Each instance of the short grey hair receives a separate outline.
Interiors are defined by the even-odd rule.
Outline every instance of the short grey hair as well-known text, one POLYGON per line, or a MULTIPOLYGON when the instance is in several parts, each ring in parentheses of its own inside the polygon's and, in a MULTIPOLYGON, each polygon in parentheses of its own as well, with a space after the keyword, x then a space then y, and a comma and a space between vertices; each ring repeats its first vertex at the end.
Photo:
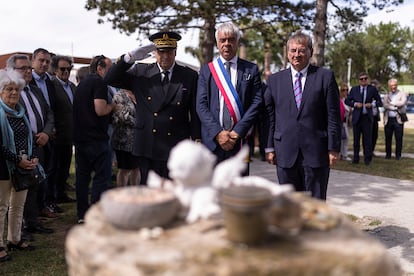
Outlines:
POLYGON ((9 70, 14 70, 16 66, 16 61, 21 59, 29 61, 30 64, 30 59, 28 55, 22 54, 15 54, 11 56, 7 59, 6 65, 6 69, 9 70))
POLYGON ((218 41, 218 33, 221 32, 225 34, 228 34, 235 35, 238 43, 239 39, 240 41, 241 34, 240 30, 238 27, 238 26, 231 22, 227 22, 220 25, 219 26, 216 31, 215 34, 216 41, 218 41))
POLYGON ((303 30, 298 30, 290 36, 287 42, 287 47, 289 50, 289 45, 291 41, 294 41, 298 43, 299 44, 307 45, 308 49, 313 50, 313 46, 312 39, 309 35, 303 32, 301 31, 303 30))
POLYGON ((390 85, 392 83, 396 83, 398 86, 398 80, 394 78, 392 78, 388 80, 388 85, 390 85))
POLYGON ((25 80, 23 78, 20 73, 14 70, 8 70, 0 69, 0 92, 1 94, 5 86, 10 84, 13 83, 17 85, 19 90, 19 92, 23 89, 26 84, 25 80))

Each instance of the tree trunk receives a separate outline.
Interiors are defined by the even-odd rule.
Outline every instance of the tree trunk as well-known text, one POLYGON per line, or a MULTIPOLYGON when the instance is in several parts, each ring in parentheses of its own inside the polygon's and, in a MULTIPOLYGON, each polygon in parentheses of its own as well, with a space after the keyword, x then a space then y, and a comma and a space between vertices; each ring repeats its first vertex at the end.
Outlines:
POLYGON ((311 63, 317 66, 324 66, 324 57, 325 41, 327 21, 327 10, 328 0, 317 0, 316 9, 315 22, 315 26, 313 34, 314 38, 313 56, 311 60, 311 63))
POLYGON ((205 64, 211 61, 212 61, 214 55, 215 37, 215 17, 211 16, 213 17, 206 18, 202 29, 203 33, 201 45, 202 57, 202 64, 205 64))

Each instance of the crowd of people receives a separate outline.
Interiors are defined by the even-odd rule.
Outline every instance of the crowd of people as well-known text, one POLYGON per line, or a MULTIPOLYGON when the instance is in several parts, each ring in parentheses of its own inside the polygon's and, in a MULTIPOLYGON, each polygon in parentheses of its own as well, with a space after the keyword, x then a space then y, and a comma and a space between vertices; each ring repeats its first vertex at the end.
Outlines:
MULTIPOLYGON (((297 191, 308 191, 314 197, 325 200, 330 170, 338 159, 359 163, 360 138, 362 134, 364 161, 367 166, 371 163, 378 131, 378 107, 384 106, 386 158, 391 158, 391 141, 394 133, 396 141, 396 159, 401 159, 402 141, 406 95, 397 89, 397 80, 391 79, 388 84, 390 91, 382 101, 376 87, 369 84, 366 72, 359 75, 359 84, 350 90, 346 84, 338 85, 333 72, 310 64, 313 48, 311 37, 299 30, 287 40, 287 54, 291 67, 273 74, 266 72, 264 82, 256 64, 238 57, 241 30, 229 21, 218 26, 215 36, 219 56, 196 72, 175 62, 177 43, 182 37, 177 33, 165 31, 156 33, 149 37, 152 43, 122 54, 115 62, 103 55, 94 56, 89 66, 78 70, 76 85, 68 79, 73 66, 72 57, 53 54, 42 48, 36 49, 31 57, 17 53, 9 58, 5 69, 0 69, 0 121, 1 125, 0 188, 0 261, 10 261, 9 250, 32 250, 36 248, 30 244, 34 233, 51 234, 54 230, 43 226, 39 217, 55 218, 64 211, 58 204, 76 201, 78 223, 83 223, 88 208, 99 200, 102 193, 112 186, 113 164, 117 165, 116 186, 145 185, 150 169, 165 179, 169 177, 167 162, 171 150, 178 142, 187 139, 203 144, 216 156, 217 164, 235 155, 246 144, 254 148, 254 134, 260 133, 262 159, 276 166, 276 175, 280 184, 292 183, 297 191), (10 177, 16 167, 30 169, 40 163, 48 174, 46 180, 26 190, 15 192, 10 177), (75 188, 69 185, 68 180, 74 146, 75 152, 75 188), (353 122, 354 152, 352 160, 348 154, 349 125, 353 122), (157 62, 149 64, 137 63, 153 54, 157 62), (71 188, 75 190, 76 200, 67 195, 71 188), (8 223, 6 245, 3 238, 6 222, 8 223), (258 132, 254 126, 261 126, 258 132)), ((244 174, 250 174, 248 165, 244 174)))

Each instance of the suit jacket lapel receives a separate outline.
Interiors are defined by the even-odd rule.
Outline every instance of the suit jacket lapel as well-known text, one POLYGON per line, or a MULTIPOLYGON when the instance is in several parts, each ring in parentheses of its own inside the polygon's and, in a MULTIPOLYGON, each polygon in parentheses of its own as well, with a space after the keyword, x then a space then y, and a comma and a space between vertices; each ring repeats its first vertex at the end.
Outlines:
POLYGON ((240 63, 240 59, 238 59, 237 68, 237 77, 236 90, 239 96, 241 97, 242 93, 243 94, 241 90, 242 90, 243 87, 241 85, 243 78, 244 69, 245 69, 242 63, 241 61, 240 63))
POLYGON ((176 81, 181 74, 181 68, 180 66, 176 64, 174 67, 168 89, 166 93, 164 98, 163 105, 168 104, 175 96, 178 90, 182 85, 178 80, 176 81))
MULTIPOLYGON (((294 91, 292 75, 292 69, 290 69, 284 71, 287 76, 283 78, 286 82, 285 86, 289 92, 289 98, 290 108, 293 110, 298 110, 298 115, 303 103, 301 103, 301 105, 299 109, 296 107, 296 103, 294 91)), ((302 100, 303 102, 303 97, 302 100)))
POLYGON ((157 65, 155 63, 143 74, 142 83, 142 87, 136 95, 137 99, 141 98, 139 101, 147 106, 150 110, 155 111, 159 110, 164 96, 162 90, 160 75, 160 72, 157 65))
POLYGON ((310 90, 309 86, 311 86, 314 81, 315 73, 314 75, 315 69, 312 65, 309 65, 306 76, 306 81, 304 87, 303 85, 303 90, 301 103, 299 111, 302 110, 303 106, 306 102, 307 98, 309 97, 309 93, 306 92, 310 90))

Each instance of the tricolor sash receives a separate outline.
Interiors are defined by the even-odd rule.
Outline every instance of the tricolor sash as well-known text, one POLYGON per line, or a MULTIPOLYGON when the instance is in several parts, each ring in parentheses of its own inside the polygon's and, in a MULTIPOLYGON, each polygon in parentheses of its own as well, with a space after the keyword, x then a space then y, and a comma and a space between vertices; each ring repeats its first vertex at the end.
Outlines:
POLYGON ((217 86, 222 96, 232 118, 235 125, 239 120, 240 120, 244 113, 241 101, 235 88, 231 81, 230 77, 225 68, 219 57, 217 59, 209 63, 208 64, 210 70, 217 86))

